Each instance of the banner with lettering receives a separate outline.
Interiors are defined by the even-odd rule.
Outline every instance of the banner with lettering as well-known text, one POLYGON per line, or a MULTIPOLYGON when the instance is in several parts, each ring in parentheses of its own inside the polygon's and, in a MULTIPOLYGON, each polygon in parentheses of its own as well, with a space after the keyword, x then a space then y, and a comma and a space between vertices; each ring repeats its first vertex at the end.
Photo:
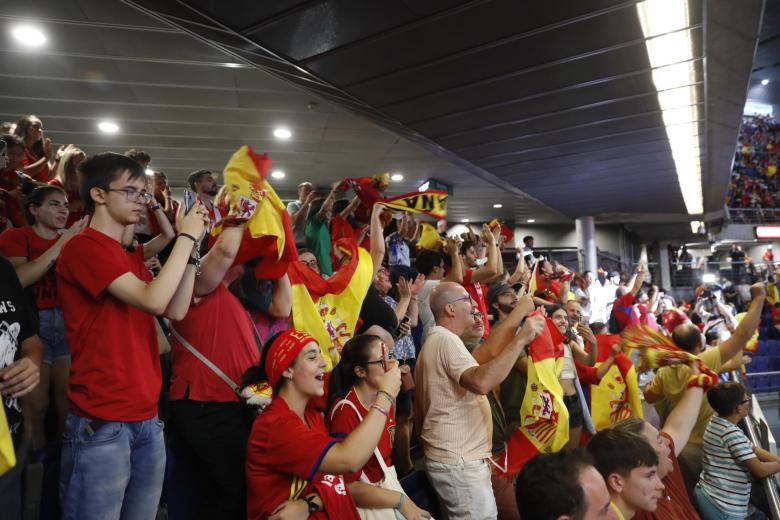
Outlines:
POLYGON ((448 195, 446 191, 438 190, 428 190, 421 192, 413 192, 398 196, 391 197, 380 202, 384 205, 392 209, 424 214, 439 219, 445 218, 447 214, 447 199, 448 195))

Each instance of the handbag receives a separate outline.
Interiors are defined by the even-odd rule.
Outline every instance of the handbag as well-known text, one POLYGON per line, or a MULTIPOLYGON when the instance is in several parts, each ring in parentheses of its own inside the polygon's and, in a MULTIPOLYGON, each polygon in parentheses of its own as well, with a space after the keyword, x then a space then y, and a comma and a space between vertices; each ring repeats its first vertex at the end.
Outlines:
MULTIPOLYGON (((366 476, 364 472, 361 472, 360 481, 373 486, 388 490, 396 491, 406 495, 404 490, 400 483, 394 466, 388 467, 377 446, 374 450, 374 456, 382 469, 384 477, 383 480, 377 483, 372 483, 366 476)), ((405 520, 405 517, 395 508, 372 509, 357 507, 358 512, 362 520, 405 520)), ((360 422, 364 419, 356 406, 350 401, 346 399, 341 399, 333 408, 331 415, 331 421, 336 410, 344 405, 350 406, 356 414, 360 422)), ((405 500, 411 500, 407 495, 405 500)))

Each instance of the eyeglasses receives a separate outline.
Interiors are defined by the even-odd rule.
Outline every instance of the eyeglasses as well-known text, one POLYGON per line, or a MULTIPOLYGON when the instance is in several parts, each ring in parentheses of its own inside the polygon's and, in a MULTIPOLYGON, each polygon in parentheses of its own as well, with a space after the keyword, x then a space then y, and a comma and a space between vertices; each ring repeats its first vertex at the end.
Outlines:
POLYGON ((130 202, 136 202, 149 203, 152 199, 152 195, 144 191, 134 190, 136 189, 127 188, 111 189, 109 188, 104 191, 111 192, 121 192, 125 193, 126 199, 130 202))
POLYGON ((462 296, 452 300, 447 301, 447 303, 448 305, 456 303, 460 301, 469 300, 471 299, 471 296, 467 294, 467 295, 462 296))
POLYGON ((311 268, 315 268, 319 266, 318 260, 314 259, 310 260, 301 260, 299 261, 311 268))
POLYGON ((740 405, 747 404, 752 402, 752 400, 751 398, 747 398, 739 402, 740 405))
POLYGON ((473 311, 471 314, 475 321, 482 321, 484 317, 484 314, 481 312, 477 311, 473 311))

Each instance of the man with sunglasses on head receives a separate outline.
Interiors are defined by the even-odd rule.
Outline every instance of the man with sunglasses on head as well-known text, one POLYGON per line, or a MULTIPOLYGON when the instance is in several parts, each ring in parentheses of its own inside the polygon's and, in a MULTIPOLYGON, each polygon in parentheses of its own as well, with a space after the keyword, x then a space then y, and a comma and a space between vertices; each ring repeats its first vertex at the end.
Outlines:
POLYGON ((491 472, 488 460, 491 455, 492 422, 490 406, 486 394, 504 380, 521 352, 541 331, 545 324, 543 316, 528 317, 520 330, 492 359, 480 365, 469 352, 460 336, 473 327, 475 303, 464 287, 452 282, 441 282, 432 290, 430 303, 436 324, 430 332, 418 358, 416 372, 416 393, 414 418, 424 451, 426 473, 439 497, 442 508, 450 520, 465 519, 497 519, 497 510, 491 482, 491 472))

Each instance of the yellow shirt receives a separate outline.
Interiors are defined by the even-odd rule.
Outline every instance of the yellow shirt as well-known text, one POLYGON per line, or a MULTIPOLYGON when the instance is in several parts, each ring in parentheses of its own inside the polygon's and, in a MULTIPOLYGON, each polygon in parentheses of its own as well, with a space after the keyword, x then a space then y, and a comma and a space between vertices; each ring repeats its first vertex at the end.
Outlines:
MULTIPOLYGON (((668 367, 663 367, 658 370, 654 378, 647 386, 647 390, 666 399, 668 406, 666 410, 671 411, 681 399, 687 387, 688 379, 690 375, 690 368, 684 365, 668 367)), ((705 397, 702 402, 697 420, 688 442, 701 445, 704 432, 710 419, 715 413, 705 397)), ((705 351, 698 356, 706 366, 719 373, 721 365, 720 353, 718 348, 712 348, 705 351)), ((666 420, 665 415, 662 420, 666 420)))

